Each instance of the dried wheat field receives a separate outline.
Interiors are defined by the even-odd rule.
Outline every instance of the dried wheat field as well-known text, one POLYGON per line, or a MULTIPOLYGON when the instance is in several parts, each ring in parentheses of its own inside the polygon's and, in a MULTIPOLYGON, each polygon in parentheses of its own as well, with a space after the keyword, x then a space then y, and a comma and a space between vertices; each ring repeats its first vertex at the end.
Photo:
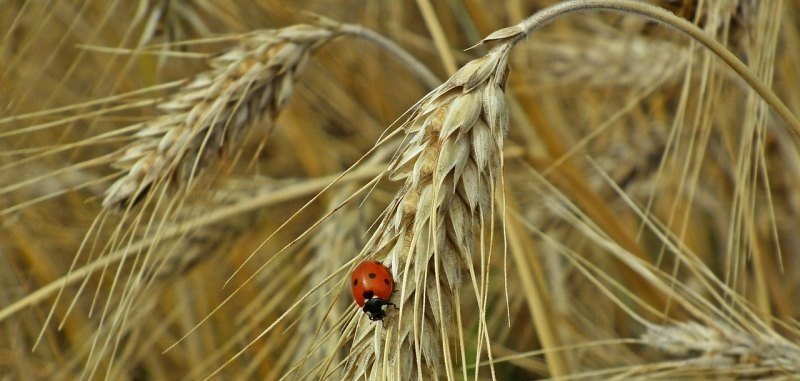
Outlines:
POLYGON ((40 1, 0 0, 0 380, 793 380, 800 379, 800 65, 800 3, 792 1, 725 0, 331 1, 242 0, 40 1), (364 260, 378 260, 390 268, 395 284, 385 320, 371 322, 352 300, 351 271, 364 260))

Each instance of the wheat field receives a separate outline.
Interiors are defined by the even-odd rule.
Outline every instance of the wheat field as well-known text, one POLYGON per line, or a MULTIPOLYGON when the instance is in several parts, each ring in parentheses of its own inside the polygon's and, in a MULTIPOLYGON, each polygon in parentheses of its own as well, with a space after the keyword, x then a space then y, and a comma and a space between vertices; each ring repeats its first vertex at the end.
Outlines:
POLYGON ((800 2, 775 0, 577 0, 329 1, 242 0, 38 1, 0 0, 0 381, 45 380, 786 380, 800 379, 800 93, 800 2), (363 260, 378 260, 390 267, 396 284, 387 318, 373 323, 354 303, 350 289, 351 271, 363 260))

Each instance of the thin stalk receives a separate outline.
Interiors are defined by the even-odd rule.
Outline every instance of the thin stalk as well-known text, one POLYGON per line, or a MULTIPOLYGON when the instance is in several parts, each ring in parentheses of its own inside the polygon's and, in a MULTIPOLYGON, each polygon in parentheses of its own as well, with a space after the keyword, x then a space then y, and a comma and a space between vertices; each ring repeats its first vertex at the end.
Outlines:
POLYGON ((443 82, 421 62, 395 42, 376 32, 356 24, 341 24, 340 29, 344 34, 361 38, 382 48, 401 62, 407 65, 408 69, 422 81, 428 88, 433 89, 440 85, 443 82))
POLYGON ((759 94, 791 129, 794 133, 800 136, 800 122, 774 92, 731 52, 721 44, 692 23, 675 15, 667 10, 645 3, 629 0, 570 0, 544 9, 513 27, 499 30, 488 37, 483 42, 491 41, 499 38, 491 38, 495 35, 500 38, 509 37, 514 30, 518 31, 511 43, 515 44, 535 30, 563 16, 580 11, 607 11, 640 16, 680 31, 705 46, 726 63, 755 91, 759 94))
POLYGON ((445 69, 449 75, 454 74, 458 68, 452 53, 448 44, 447 39, 440 22, 439 22, 432 5, 429 0, 417 0, 417 4, 432 36, 436 47, 442 61, 445 69))

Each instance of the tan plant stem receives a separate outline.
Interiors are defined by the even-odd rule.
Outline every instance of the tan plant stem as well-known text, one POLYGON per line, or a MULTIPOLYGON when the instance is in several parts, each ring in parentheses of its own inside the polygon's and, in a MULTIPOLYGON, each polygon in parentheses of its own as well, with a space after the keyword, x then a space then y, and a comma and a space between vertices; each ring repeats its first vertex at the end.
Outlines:
MULTIPOLYGON (((515 216, 506 221, 511 254, 516 262, 517 273, 523 286, 528 307, 536 329, 551 377, 556 380, 570 373, 567 360, 563 351, 558 350, 563 344, 559 336, 559 331, 556 327, 557 315, 553 308, 545 277, 545 270, 540 262, 541 258, 525 229, 515 216)), ((518 203, 510 193, 505 195, 507 206, 512 210, 518 210, 518 203)))
POLYGON ((434 43, 438 51, 444 67, 448 74, 452 74, 456 72, 457 68, 454 57, 450 50, 446 37, 440 22, 438 20, 430 0, 417 0, 418 7, 419 7, 425 21, 433 37, 434 43))
POLYGON ((629 0, 573 0, 563 2, 542 10, 536 13, 517 25, 494 32, 481 42, 486 42, 501 38, 510 38, 514 36, 513 44, 517 43, 534 31, 560 17, 573 13, 583 11, 609 11, 619 13, 637 15, 665 25, 683 33, 705 46, 726 63, 771 106, 796 135, 800 136, 800 122, 774 92, 754 73, 732 53, 721 44, 692 23, 656 6, 641 2, 629 0))
POLYGON ((120 154, 113 165, 125 171, 124 175, 108 188, 103 207, 124 206, 137 203, 156 187, 174 185, 180 188, 190 185, 204 168, 226 153, 236 152, 248 130, 257 125, 268 135, 274 127, 274 122, 287 103, 299 75, 312 52, 337 36, 348 35, 362 38, 385 50, 404 64, 430 88, 437 87, 440 81, 416 59, 400 47, 379 34, 357 25, 343 24, 320 18, 321 26, 300 24, 276 30, 259 31, 241 38, 236 46, 208 60, 210 69, 186 81, 177 92, 157 104, 163 115, 141 124, 135 140, 120 154))
POLYGON ((339 27, 343 34, 361 38, 378 46, 394 56, 422 81, 428 88, 432 89, 441 84, 441 80, 421 62, 393 41, 376 32, 357 24, 344 24, 339 27))

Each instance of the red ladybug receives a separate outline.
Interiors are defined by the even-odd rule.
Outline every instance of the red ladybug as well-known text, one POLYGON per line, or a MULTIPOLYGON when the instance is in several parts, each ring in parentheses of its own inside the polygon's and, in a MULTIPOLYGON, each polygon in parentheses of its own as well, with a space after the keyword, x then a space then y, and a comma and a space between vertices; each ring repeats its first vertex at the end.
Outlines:
POLYGON ((392 303, 388 301, 392 294, 394 286, 394 281, 391 273, 389 269, 381 263, 376 261, 364 261, 355 268, 352 274, 352 290, 353 296, 357 303, 372 321, 378 321, 383 319, 386 315, 386 311, 389 306, 396 306, 392 303))

